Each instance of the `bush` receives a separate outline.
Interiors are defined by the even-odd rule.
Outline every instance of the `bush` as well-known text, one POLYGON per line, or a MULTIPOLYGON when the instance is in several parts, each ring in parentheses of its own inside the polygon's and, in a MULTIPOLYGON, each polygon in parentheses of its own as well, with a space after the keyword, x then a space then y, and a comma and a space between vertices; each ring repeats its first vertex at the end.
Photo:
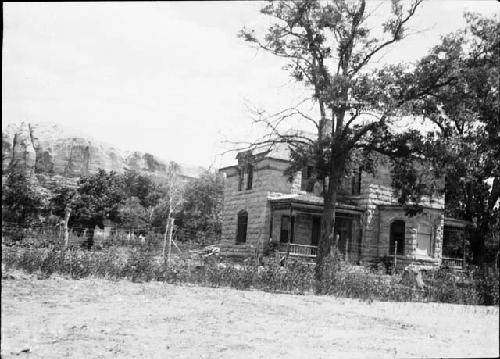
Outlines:
POLYGON ((276 260, 265 266, 254 264, 232 264, 220 263, 217 257, 206 258, 204 262, 196 265, 189 259, 174 259, 168 265, 147 246, 128 248, 111 247, 101 251, 90 251, 78 249, 40 248, 7 247, 3 245, 2 262, 6 269, 22 269, 29 273, 39 273, 43 279, 54 273, 69 275, 75 279, 93 276, 111 279, 127 278, 135 282, 157 280, 175 284, 190 283, 214 287, 230 287, 238 289, 254 288, 272 292, 281 292, 303 294, 315 288, 318 294, 331 295, 365 300, 398 301, 427 301, 464 304, 499 305, 498 274, 476 269, 472 275, 465 274, 459 275, 447 269, 424 273, 425 288, 420 289, 404 283, 401 276, 367 273, 354 273, 337 257, 327 257, 324 264, 324 275, 321 282, 316 282, 314 278, 314 266, 301 261, 288 261, 283 267, 276 260))
POLYGON ((474 288, 477 293, 479 300, 481 304, 490 305, 499 305, 499 276, 498 272, 489 272, 485 269, 479 269, 473 272, 474 288))

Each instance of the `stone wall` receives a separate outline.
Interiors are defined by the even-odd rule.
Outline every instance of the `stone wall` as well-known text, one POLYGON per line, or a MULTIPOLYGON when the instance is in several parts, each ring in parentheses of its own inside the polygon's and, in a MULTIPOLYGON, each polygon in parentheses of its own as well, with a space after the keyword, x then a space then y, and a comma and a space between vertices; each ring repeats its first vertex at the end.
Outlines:
MULTIPOLYGON (((348 197, 348 200, 365 209, 365 213, 362 219, 363 230, 362 247, 362 252, 361 256, 363 260, 370 260, 385 254, 388 249, 388 243, 389 229, 385 226, 384 219, 381 217, 380 206, 387 205, 398 205, 397 197, 391 185, 392 180, 390 171, 390 167, 387 162, 381 161, 376 170, 375 174, 362 173, 360 195, 348 197)), ((441 215, 444 208, 444 196, 439 196, 431 198, 425 197, 420 204, 429 208, 433 215, 441 215)), ((438 234, 442 232, 442 225, 435 228, 437 234, 435 235, 436 241, 435 255, 440 258, 440 248, 442 241, 442 235, 438 234)), ((415 226, 424 219, 422 216, 413 217, 411 221, 415 226)), ((409 219, 404 215, 403 210, 399 209, 397 214, 409 219)), ((433 218, 433 223, 438 219, 433 218)))
POLYGON ((387 208, 383 207, 379 208, 380 222, 380 234, 378 246, 378 256, 393 255, 393 253, 389 253, 390 239, 390 226, 396 220, 403 220, 405 223, 405 238, 404 255, 412 259, 428 259, 429 261, 440 262, 441 258, 444 218, 442 211, 435 209, 426 209, 420 214, 413 216, 406 216, 403 208, 387 208), (429 259, 424 255, 419 255, 420 248, 417 241, 424 238, 430 238, 430 248, 429 259))
POLYGON ((266 158, 254 164, 252 189, 246 191, 248 176, 245 172, 242 190, 238 192, 239 174, 238 165, 222 169, 221 172, 226 174, 223 196, 221 251, 224 255, 251 255, 256 249, 260 252, 269 241, 270 213, 269 203, 267 199, 268 193, 272 191, 284 193, 291 193, 291 184, 283 173, 288 164, 282 161, 266 158), (236 244, 237 224, 237 214, 242 210, 248 211, 248 222, 246 244, 236 244))
MULTIPOLYGON (((352 180, 346 177, 342 183, 339 198, 341 202, 353 204, 364 208, 365 212, 361 218, 361 227, 360 260, 370 260, 388 253, 389 243, 390 223, 398 216, 407 223, 406 247, 408 256, 415 256, 418 235, 424 230, 432 230, 432 257, 439 261, 441 257, 443 223, 444 195, 433 198, 424 198, 421 204, 427 207, 423 214, 408 218, 401 207, 390 210, 381 210, 382 206, 394 206, 399 203, 391 185, 392 180, 389 163, 382 158, 379 162, 375 174, 362 173, 360 195, 352 195, 352 180)), ((270 234, 270 210, 267 196, 269 192, 292 193, 300 193, 302 175, 298 172, 291 184, 283 173, 289 164, 285 161, 265 158, 254 165, 253 184, 252 190, 246 190, 247 174, 245 174, 243 190, 238 192, 238 165, 220 170, 227 175, 224 193, 222 243, 223 251, 234 254, 245 254, 268 243, 270 236, 279 241, 281 216, 289 213, 277 211, 273 214, 273 228, 270 234), (235 245, 237 225, 237 212, 245 209, 248 213, 248 226, 247 241, 245 245, 235 245)), ((312 221, 311 216, 297 216, 295 220, 295 244, 310 244, 312 221)))

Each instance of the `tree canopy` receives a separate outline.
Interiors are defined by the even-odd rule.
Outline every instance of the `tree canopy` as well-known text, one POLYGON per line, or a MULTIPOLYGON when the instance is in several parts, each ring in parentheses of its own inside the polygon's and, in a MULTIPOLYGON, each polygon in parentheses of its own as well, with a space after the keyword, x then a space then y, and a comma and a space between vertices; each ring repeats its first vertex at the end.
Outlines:
POLYGON ((239 36, 256 47, 286 60, 286 69, 294 79, 310 89, 310 98, 317 106, 319 116, 306 114, 297 107, 288 108, 274 114, 258 111, 256 121, 267 128, 267 134, 248 145, 250 149, 266 145, 270 148, 280 142, 290 146, 292 162, 288 173, 303 169, 305 165, 314 165, 314 176, 323 186, 324 209, 317 261, 317 278, 321 277, 323 259, 330 251, 333 241, 337 193, 343 176, 360 166, 366 171, 373 171, 380 153, 391 160, 393 181, 400 203, 413 205, 416 212, 422 196, 444 193, 444 176, 447 184, 448 213, 470 212, 463 218, 482 217, 474 206, 490 208, 488 217, 498 198, 498 179, 494 179, 491 191, 485 180, 498 174, 498 20, 485 19, 473 14, 466 15, 469 29, 444 37, 442 42, 415 63, 377 66, 367 66, 381 51, 403 39, 411 21, 422 1, 391 1, 391 13, 378 23, 379 29, 369 27, 367 19, 373 14, 366 1, 349 2, 341 0, 327 1, 306 0, 270 2, 261 9, 262 14, 271 17, 274 22, 263 36, 244 28, 239 36), (280 125, 293 117, 314 125, 318 132, 314 139, 299 132, 280 131, 280 125), (407 125, 410 118, 433 122, 438 131, 425 134, 416 129, 394 130, 407 125))
POLYGON ((411 161, 419 158, 407 144, 407 138, 416 135, 412 133, 397 134, 391 131, 391 126, 413 112, 412 103, 434 93, 449 83, 446 75, 450 71, 448 58, 426 57, 419 61, 414 69, 404 65, 393 65, 370 69, 367 65, 387 47, 397 43, 405 37, 408 25, 422 1, 392 1, 390 14, 378 23, 379 29, 370 28, 367 20, 372 14, 364 0, 353 2, 338 0, 328 2, 304 0, 291 2, 285 1, 271 2, 260 11, 275 20, 264 36, 259 36, 252 30, 245 29, 239 34, 243 39, 272 54, 287 59, 288 63, 286 69, 296 81, 304 83, 310 90, 311 98, 318 107, 319 119, 305 114, 296 108, 291 108, 272 115, 261 115, 258 121, 265 124, 269 130, 264 137, 254 142, 253 146, 287 143, 292 151, 292 166, 302 166, 305 162, 314 164, 315 176, 323 185, 324 208, 316 269, 317 278, 321 279, 323 258, 329 254, 333 239, 337 193, 342 179, 359 151, 363 151, 365 155, 374 151, 396 158, 404 156, 411 161), (278 132, 277 125, 293 115, 314 124, 318 135, 312 139, 299 133, 294 134, 278 132))

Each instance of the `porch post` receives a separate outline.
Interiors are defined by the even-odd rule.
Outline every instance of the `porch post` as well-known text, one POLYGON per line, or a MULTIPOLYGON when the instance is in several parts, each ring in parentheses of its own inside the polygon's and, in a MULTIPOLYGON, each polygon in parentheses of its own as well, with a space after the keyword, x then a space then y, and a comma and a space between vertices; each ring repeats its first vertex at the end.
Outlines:
POLYGON ((289 214, 288 238, 287 249, 287 256, 288 256, 290 251, 290 247, 292 231, 292 205, 290 201, 289 214))
POLYGON ((462 238, 463 253, 463 257, 462 268, 465 268, 466 252, 465 231, 465 227, 461 234, 462 238))

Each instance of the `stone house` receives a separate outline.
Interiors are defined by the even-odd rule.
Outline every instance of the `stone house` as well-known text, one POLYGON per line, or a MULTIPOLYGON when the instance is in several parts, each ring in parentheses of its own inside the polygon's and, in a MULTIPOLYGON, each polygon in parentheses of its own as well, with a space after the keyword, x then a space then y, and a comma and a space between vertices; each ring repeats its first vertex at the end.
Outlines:
MULTIPOLYGON (((220 169, 225 179, 223 198, 221 255, 242 256, 265 252, 267 247, 274 242, 280 252, 298 256, 315 258, 321 232, 320 228, 323 205, 319 184, 310 180, 310 168, 297 172, 291 182, 284 173, 289 165, 289 150, 283 146, 271 151, 240 152, 236 157, 238 164, 220 169)), ((433 198, 422 198, 423 212, 409 217, 405 208, 399 204, 391 184, 389 164, 378 166, 374 175, 360 171, 350 178, 344 178, 337 203, 335 232, 339 248, 347 260, 356 263, 368 262, 387 255, 393 256, 401 263, 417 262, 423 265, 441 265, 444 259, 454 265, 462 265, 463 255, 458 256, 455 250, 452 258, 443 257, 443 242, 445 233, 463 232, 467 223, 444 217, 444 196, 433 198)))

